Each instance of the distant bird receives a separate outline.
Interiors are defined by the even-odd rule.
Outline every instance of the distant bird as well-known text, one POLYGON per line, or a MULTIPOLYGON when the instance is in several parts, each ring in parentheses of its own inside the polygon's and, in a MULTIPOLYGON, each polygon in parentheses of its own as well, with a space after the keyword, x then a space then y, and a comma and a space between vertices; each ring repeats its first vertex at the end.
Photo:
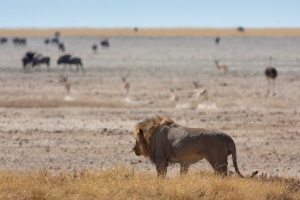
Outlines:
POLYGON ((128 74, 125 76, 121 76, 121 79, 123 84, 123 88, 125 96, 127 96, 129 93, 130 88, 130 84, 127 80, 127 77, 130 75, 128 74))
POLYGON ((272 65, 272 56, 269 57, 269 62, 266 69, 265 70, 265 76, 267 77, 269 84, 267 92, 268 95, 272 94, 271 93, 271 89, 273 89, 273 96, 275 96, 275 79, 277 78, 278 74, 277 70, 272 65))
POLYGON ((220 65, 219 60, 214 60, 215 64, 219 70, 223 70, 225 72, 229 71, 228 70, 228 65, 226 64, 221 64, 220 65))
POLYGON ((195 100, 199 100, 201 96, 203 96, 207 94, 207 92, 206 88, 202 87, 200 87, 200 85, 195 81, 192 82, 194 86, 194 92, 195 100))
POLYGON ((220 37, 216 37, 215 40, 215 44, 219 44, 220 40, 220 37))
POLYGON ((97 53, 98 45, 97 44, 93 44, 92 47, 93 52, 96 53, 97 53))
POLYGON ((64 75, 61 75, 59 81, 61 83, 63 83, 63 85, 67 94, 71 93, 70 92, 71 84, 68 80, 68 76, 64 75))

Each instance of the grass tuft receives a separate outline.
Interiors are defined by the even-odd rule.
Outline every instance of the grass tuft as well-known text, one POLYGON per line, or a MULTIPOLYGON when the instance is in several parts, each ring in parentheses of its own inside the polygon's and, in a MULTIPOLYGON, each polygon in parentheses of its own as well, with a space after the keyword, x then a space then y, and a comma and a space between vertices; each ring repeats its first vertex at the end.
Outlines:
POLYGON ((156 177, 156 174, 143 172, 136 172, 132 169, 124 167, 119 167, 98 171, 92 171, 86 170, 70 172, 57 172, 51 173, 46 169, 42 169, 36 172, 16 172, 4 170, 0 171, 0 199, 129 199, 226 199, 234 200, 237 199, 300 199, 300 180, 297 178, 292 178, 276 177, 264 175, 251 179, 242 179, 236 176, 223 177, 207 172, 191 172, 186 175, 178 175, 165 179, 156 177))

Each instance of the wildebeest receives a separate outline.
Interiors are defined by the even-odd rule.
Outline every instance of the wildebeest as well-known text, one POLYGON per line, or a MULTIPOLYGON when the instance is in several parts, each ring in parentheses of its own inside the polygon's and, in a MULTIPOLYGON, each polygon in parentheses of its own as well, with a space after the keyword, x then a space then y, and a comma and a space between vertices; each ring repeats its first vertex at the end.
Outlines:
POLYGON ((102 47, 104 47, 108 48, 110 46, 109 43, 108 39, 104 39, 106 40, 102 40, 100 43, 102 47))
POLYGON ((44 44, 48 45, 50 43, 50 39, 45 39, 44 42, 44 44))
POLYGON ((58 38, 54 38, 52 39, 51 40, 51 44, 58 45, 59 45, 59 39, 58 38))
POLYGON ((0 40, 0 44, 6 44, 8 41, 9 40, 5 37, 1 37, 0 40))
POLYGON ((42 64, 46 64, 49 72, 50 62, 50 57, 44 56, 35 52, 29 51, 28 52, 27 51, 22 59, 22 63, 24 71, 27 72, 33 67, 37 66, 40 70, 40 65, 42 64))
POLYGON ((240 32, 244 33, 243 32, 245 31, 244 27, 240 26, 238 28, 237 26, 237 31, 240 32))
POLYGON ((50 57, 44 56, 39 55, 39 56, 33 58, 32 65, 32 67, 36 67, 35 66, 39 67, 40 70, 40 65, 42 64, 46 64, 48 71, 50 70, 50 57))
POLYGON ((58 65, 63 64, 65 69, 66 64, 67 65, 69 65, 71 70, 71 66, 74 65, 76 65, 77 69, 78 72, 79 68, 79 66, 84 73, 85 71, 85 70, 82 63, 81 58, 77 57, 72 57, 71 55, 67 54, 62 56, 57 60, 57 63, 58 65))
POLYGON ((34 52, 28 51, 28 53, 27 51, 22 59, 22 65, 25 72, 28 72, 32 66, 32 65, 34 58, 35 54, 36 56, 36 52, 34 52))
POLYGON ((21 38, 15 37, 17 38, 13 38, 12 41, 15 46, 26 46, 27 44, 27 42, 25 38, 21 38))

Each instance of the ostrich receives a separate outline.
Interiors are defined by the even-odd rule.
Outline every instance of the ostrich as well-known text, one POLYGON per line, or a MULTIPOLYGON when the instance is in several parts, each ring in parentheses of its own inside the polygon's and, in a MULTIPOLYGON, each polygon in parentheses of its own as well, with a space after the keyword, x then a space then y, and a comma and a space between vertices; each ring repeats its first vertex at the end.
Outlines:
POLYGON ((72 83, 68 82, 68 76, 62 75, 61 74, 59 82, 62 83, 63 83, 63 84, 65 88, 66 93, 69 94, 70 92, 71 84, 72 83))
POLYGON ((130 86, 130 84, 127 80, 127 78, 129 74, 125 76, 121 76, 121 78, 123 85, 123 89, 125 93, 125 96, 127 96, 129 92, 130 86))
POLYGON ((220 41, 220 37, 216 37, 215 40, 215 44, 217 44, 218 45, 220 41))
POLYGON ((98 45, 97 44, 93 44, 92 47, 93 52, 96 53, 97 53, 98 45))
POLYGON ((207 94, 207 92, 206 88, 200 87, 200 85, 195 81, 193 81, 194 89, 195 87, 194 92, 195 100, 199 100, 200 97, 207 94))
POLYGON ((228 70, 228 65, 226 64, 221 64, 220 65, 219 60, 214 60, 215 64, 219 70, 224 70, 224 72, 227 72, 228 70))
POLYGON ((267 77, 269 84, 267 92, 268 96, 269 95, 271 94, 271 86, 273 89, 273 96, 275 96, 275 80, 278 74, 277 70, 272 66, 272 56, 269 57, 269 62, 266 69, 265 70, 265 76, 267 77), (272 87, 271 85, 272 83, 272 87))

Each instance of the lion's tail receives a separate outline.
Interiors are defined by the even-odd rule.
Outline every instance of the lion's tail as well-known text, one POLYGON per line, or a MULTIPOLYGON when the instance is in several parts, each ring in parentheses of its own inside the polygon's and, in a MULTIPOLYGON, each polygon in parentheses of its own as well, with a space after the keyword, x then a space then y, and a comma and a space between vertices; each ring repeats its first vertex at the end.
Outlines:
MULTIPOLYGON (((230 136, 229 138, 229 142, 232 154, 232 157, 233 163, 235 170, 240 177, 243 178, 245 177, 240 173, 240 172, 237 165, 237 161, 236 146, 232 138, 230 136)), ((257 175, 258 171, 254 171, 251 175, 247 176, 248 177, 252 178, 257 175)))
POLYGON ((229 142, 232 154, 232 158, 234 167, 236 172, 240 177, 244 178, 244 177, 240 172, 237 165, 237 157, 236 150, 236 146, 232 138, 230 136, 229 138, 229 142))

